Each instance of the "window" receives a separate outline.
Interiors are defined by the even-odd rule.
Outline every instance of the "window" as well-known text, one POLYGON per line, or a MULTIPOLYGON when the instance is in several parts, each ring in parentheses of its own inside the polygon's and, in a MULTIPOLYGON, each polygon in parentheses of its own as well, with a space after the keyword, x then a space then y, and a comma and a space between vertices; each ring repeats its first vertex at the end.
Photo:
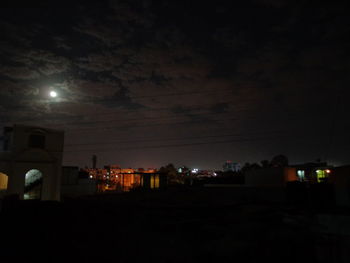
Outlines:
POLYGON ((325 170, 316 170, 317 180, 318 183, 323 182, 325 182, 328 176, 327 175, 325 170))
POLYGON ((156 176, 152 175, 150 177, 150 187, 152 190, 155 186, 155 177, 156 176))
POLYGON ((151 175, 150 178, 150 188, 153 189, 158 189, 159 187, 159 175, 151 175))
POLYGON ((29 147, 34 148, 39 148, 44 149, 45 147, 45 137, 44 135, 36 134, 31 134, 29 137, 29 147))
POLYGON ((155 178, 155 188, 159 188, 159 175, 156 175, 155 178))
POLYGON ((303 170, 298 170, 297 173, 299 180, 300 181, 304 181, 305 179, 305 171, 303 170))
POLYGON ((8 181, 8 176, 5 174, 0 172, 0 193, 2 190, 6 190, 7 189, 8 181))

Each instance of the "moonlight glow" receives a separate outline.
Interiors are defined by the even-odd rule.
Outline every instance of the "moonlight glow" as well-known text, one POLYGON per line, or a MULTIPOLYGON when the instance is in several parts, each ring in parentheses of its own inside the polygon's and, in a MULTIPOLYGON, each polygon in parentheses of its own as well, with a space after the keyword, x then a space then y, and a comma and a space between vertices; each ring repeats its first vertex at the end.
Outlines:
POLYGON ((53 91, 50 91, 50 97, 54 98, 57 97, 57 92, 53 91))

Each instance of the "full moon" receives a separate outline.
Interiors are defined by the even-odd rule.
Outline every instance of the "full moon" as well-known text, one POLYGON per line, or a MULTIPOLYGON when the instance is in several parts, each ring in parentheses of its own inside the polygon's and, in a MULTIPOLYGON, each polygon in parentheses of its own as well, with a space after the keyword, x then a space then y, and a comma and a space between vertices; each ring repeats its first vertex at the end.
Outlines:
POLYGON ((50 97, 54 98, 57 97, 57 92, 53 91, 50 91, 50 97))

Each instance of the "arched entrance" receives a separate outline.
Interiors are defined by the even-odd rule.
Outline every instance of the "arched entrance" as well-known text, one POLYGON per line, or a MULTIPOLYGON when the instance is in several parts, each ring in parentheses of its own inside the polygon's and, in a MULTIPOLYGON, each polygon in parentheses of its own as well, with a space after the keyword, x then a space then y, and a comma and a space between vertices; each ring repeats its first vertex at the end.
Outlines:
POLYGON ((35 169, 30 169, 25 175, 25 181, 24 194, 23 198, 24 200, 35 199, 41 199, 42 187, 43 178, 42 174, 39 170, 35 169))

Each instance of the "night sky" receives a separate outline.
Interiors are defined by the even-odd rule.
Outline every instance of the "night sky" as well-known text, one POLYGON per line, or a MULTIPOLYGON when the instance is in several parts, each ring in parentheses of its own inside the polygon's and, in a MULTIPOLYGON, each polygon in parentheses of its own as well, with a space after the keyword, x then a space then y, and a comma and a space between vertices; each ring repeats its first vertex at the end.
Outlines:
POLYGON ((281 154, 288 156, 290 163, 310 162, 317 159, 326 160, 335 165, 350 163, 349 116, 350 20, 343 2, 331 1, 326 4, 304 1, 299 4, 277 0, 242 1, 238 4, 233 1, 185 1, 101 1, 97 4, 78 3, 44 4, 30 8, 2 7, 0 14, 0 125, 29 124, 65 130, 64 165, 91 166, 91 156, 97 154, 97 165, 118 164, 124 167, 159 167, 168 163, 206 169, 220 169, 226 160, 243 163, 260 161, 281 154), (49 94, 54 89, 58 94, 58 98, 50 98, 49 94))

